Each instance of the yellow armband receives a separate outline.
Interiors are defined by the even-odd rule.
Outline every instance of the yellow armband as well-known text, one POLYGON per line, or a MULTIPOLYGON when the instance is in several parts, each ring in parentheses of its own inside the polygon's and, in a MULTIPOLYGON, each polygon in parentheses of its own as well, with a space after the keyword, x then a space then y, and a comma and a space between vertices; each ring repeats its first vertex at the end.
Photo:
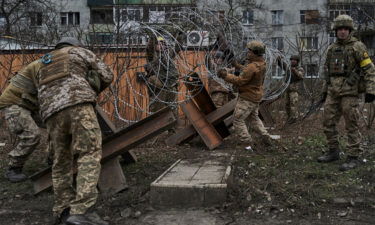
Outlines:
POLYGON ((371 59, 369 58, 367 58, 363 60, 360 62, 360 67, 364 67, 372 63, 371 59))

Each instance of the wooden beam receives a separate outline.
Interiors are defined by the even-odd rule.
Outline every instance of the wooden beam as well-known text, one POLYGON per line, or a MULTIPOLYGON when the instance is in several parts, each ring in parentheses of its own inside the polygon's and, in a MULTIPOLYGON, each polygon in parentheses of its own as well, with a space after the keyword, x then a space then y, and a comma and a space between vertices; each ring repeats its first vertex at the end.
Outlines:
MULTIPOLYGON (((130 149, 163 132, 174 126, 176 120, 172 112, 169 108, 165 108, 130 126, 120 130, 114 134, 104 138, 103 143, 103 151, 101 163, 104 164, 120 155, 126 152, 130 149)), ((51 166, 31 176, 30 179, 32 180, 34 188, 34 193, 37 194, 45 190, 46 190, 52 186, 51 171, 51 166)), ((76 170, 73 171, 76 173, 76 170)))

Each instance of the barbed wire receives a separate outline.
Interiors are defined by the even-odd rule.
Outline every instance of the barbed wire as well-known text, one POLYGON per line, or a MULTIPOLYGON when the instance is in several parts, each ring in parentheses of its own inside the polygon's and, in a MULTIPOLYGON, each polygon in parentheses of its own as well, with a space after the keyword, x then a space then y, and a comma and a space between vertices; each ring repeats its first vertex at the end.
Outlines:
MULTIPOLYGON (((128 21, 121 26, 125 28, 123 38, 130 51, 128 55, 134 57, 129 64, 119 71, 113 87, 116 93, 111 101, 114 105, 116 117, 122 121, 129 123, 138 121, 125 119, 121 113, 121 107, 128 107, 148 115, 154 113, 150 108, 153 103, 161 104, 175 108, 180 104, 192 98, 191 93, 182 88, 187 82, 199 89, 203 88, 202 84, 189 81, 189 74, 196 73, 204 80, 213 79, 228 91, 235 91, 232 86, 217 76, 217 70, 224 67, 230 68, 233 60, 241 62, 246 62, 246 41, 253 39, 263 41, 255 33, 251 33, 243 26, 241 21, 234 17, 222 17, 209 9, 199 10, 188 8, 182 8, 177 12, 171 12, 166 20, 162 20, 162 24, 156 24, 128 21), (225 53, 223 63, 215 68, 210 68, 209 61, 218 50, 225 53), (164 40, 165 45, 162 50, 156 50, 154 45, 151 50, 149 43, 158 39, 164 40), (132 79, 139 77, 148 92, 141 92, 132 79), (124 84, 133 97, 132 101, 126 100, 127 96, 119 94, 124 84), (146 74, 144 66, 151 63, 153 74, 146 74), (138 98, 149 99, 147 106, 139 103, 138 98), (173 100, 165 99, 164 94, 180 97, 173 100), (145 54, 134 54, 141 51, 145 54), (140 73, 140 77, 133 74, 140 73), (158 85, 154 84, 156 79, 158 85), (173 15, 178 12, 178 16, 173 15)), ((282 68, 286 71, 290 70, 289 60, 286 60, 285 55, 271 46, 267 46, 265 57, 267 63, 266 76, 264 86, 265 91, 264 100, 271 100, 277 98, 282 94, 289 84, 290 76, 284 76, 280 79, 272 79, 276 69, 278 59, 288 68, 282 68)))

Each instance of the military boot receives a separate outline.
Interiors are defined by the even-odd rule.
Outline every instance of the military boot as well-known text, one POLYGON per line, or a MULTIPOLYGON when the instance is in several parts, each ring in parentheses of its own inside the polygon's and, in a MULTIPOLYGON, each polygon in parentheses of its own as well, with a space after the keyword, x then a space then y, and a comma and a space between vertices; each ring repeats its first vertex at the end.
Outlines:
POLYGON ((261 139, 262 144, 266 147, 270 147, 275 145, 276 144, 275 140, 274 140, 268 135, 261 135, 260 139, 261 139))
POLYGON ((329 152, 317 158, 317 161, 321 163, 328 163, 334 161, 339 160, 340 156, 338 155, 340 155, 340 151, 337 149, 331 149, 329 152))
POLYGON ((54 225, 66 224, 65 223, 66 221, 69 216, 70 210, 70 208, 65 208, 61 214, 59 215, 54 215, 54 225))
POLYGON ((66 221, 66 224, 69 225, 109 225, 109 223, 101 219, 99 215, 94 212, 90 212, 92 213, 78 214, 74 214, 70 215, 66 221))
POLYGON ((22 173, 22 167, 9 167, 7 171, 5 173, 5 178, 6 178, 11 182, 21 182, 26 180, 27 178, 27 176, 26 175, 22 173))
POLYGON ((342 164, 339 168, 340 171, 346 171, 357 168, 358 166, 362 164, 362 162, 358 157, 352 156, 348 156, 345 163, 342 164))

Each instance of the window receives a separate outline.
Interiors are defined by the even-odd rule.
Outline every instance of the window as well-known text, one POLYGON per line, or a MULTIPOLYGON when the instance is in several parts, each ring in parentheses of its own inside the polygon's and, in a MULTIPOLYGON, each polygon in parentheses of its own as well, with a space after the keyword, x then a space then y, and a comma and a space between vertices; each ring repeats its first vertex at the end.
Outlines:
POLYGON ((78 12, 62 12, 61 14, 60 12, 61 24, 63 26, 70 26, 79 25, 80 23, 80 13, 78 12))
POLYGON ((273 37, 272 39, 271 37, 272 47, 279 50, 280 51, 282 51, 284 46, 283 45, 283 37, 273 37))
POLYGON ((301 37, 300 40, 300 46, 303 51, 314 51, 318 49, 318 37, 301 37))
POLYGON ((146 36, 142 35, 136 35, 134 36, 129 36, 124 38, 124 40, 123 44, 132 45, 146 45, 148 40, 148 38, 146 36))
POLYGON ((254 16, 253 10, 245 10, 244 12, 243 10, 243 14, 242 23, 245 25, 251 25, 253 24, 254 16))
POLYGON ((197 21, 197 17, 195 13, 194 14, 192 10, 190 10, 182 8, 174 7, 176 8, 172 8, 166 15, 166 18, 169 22, 178 21, 184 20, 197 21))
POLYGON ((282 25, 283 23, 283 11, 281 10, 273 10, 275 11, 271 11, 272 19, 272 25, 282 25))
POLYGON ((306 64, 305 67, 305 72, 306 70, 305 77, 308 78, 318 78, 319 76, 319 72, 318 65, 316 64, 306 64))
POLYGON ((319 24, 319 21, 320 15, 318 10, 301 10, 300 13, 300 19, 302 24, 319 24))
POLYGON ((150 7, 149 16, 149 22, 152 23, 165 23, 166 15, 166 8, 163 6, 153 6, 155 7, 150 7))
POLYGON ((122 11, 122 21, 124 22, 129 21, 133 21, 140 22, 142 20, 142 16, 143 12, 142 8, 128 8, 122 11))
POLYGON ((104 44, 111 44, 113 41, 113 34, 111 33, 101 33, 97 32, 99 33, 91 33, 89 34, 90 42, 93 44, 99 45, 104 44))
POLYGON ((336 33, 334 32, 330 32, 329 35, 329 44, 333 44, 336 40, 336 33))
POLYGON ((350 13, 350 5, 348 4, 339 4, 337 5, 329 5, 329 17, 332 22, 338 15, 346 14, 349 15, 350 13))
POLYGON ((278 79, 282 79, 284 75, 284 71, 283 68, 282 68, 276 64, 277 65, 272 65, 272 78, 278 79))
POLYGON ((93 24, 112 24, 114 23, 113 18, 113 10, 111 9, 92 9, 90 13, 91 13, 91 19, 90 23, 93 24))
POLYGON ((43 18, 43 14, 40 12, 31 12, 29 13, 30 21, 30 25, 33 26, 42 26, 43 18))

